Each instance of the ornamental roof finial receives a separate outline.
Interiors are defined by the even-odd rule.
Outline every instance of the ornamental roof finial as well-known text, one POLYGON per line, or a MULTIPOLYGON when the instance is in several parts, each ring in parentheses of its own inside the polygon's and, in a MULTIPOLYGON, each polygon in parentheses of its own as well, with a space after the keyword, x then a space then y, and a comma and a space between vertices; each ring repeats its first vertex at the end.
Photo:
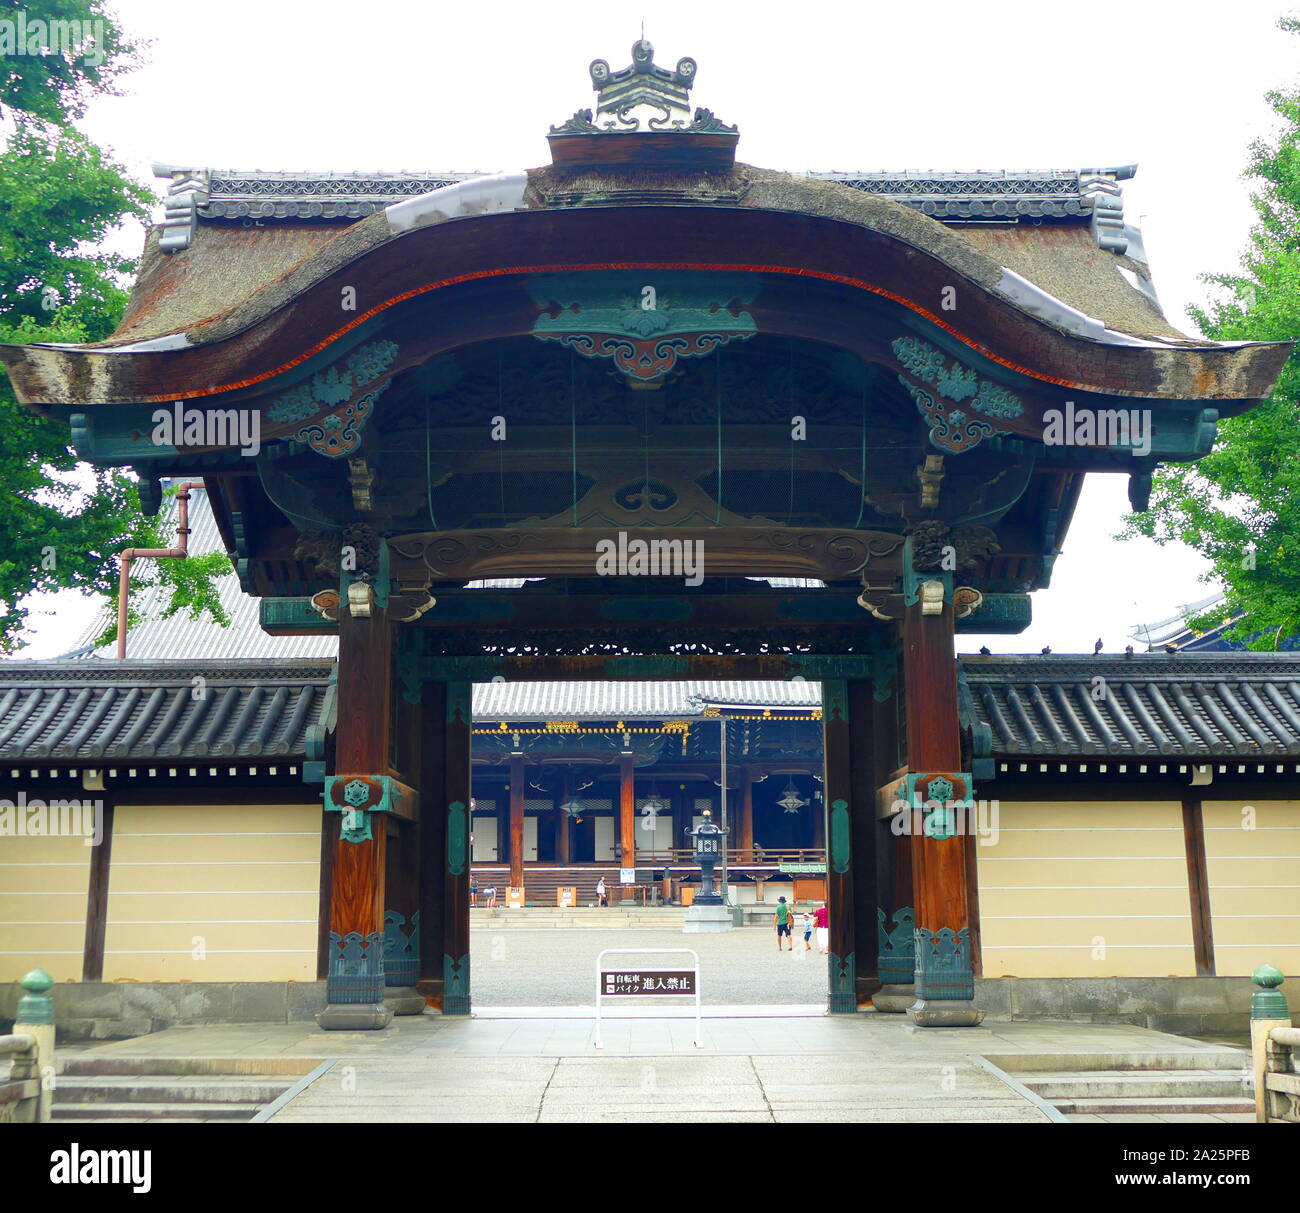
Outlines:
MULTIPOLYGON (((598 98, 594 117, 590 109, 579 110, 567 123, 551 127, 550 137, 555 163, 603 163, 615 151, 612 145, 592 145, 587 136, 626 135, 708 136, 705 140, 674 146, 670 159, 680 159, 685 154, 705 167, 718 167, 709 161, 733 163, 738 128, 721 123, 708 109, 697 109, 692 119, 689 95, 698 68, 694 58, 681 57, 673 70, 654 64, 654 47, 645 37, 642 23, 642 37, 633 44, 631 65, 615 72, 604 58, 592 61, 588 70, 598 98), (582 142, 568 145, 567 140, 579 138, 582 142)), ((664 159, 662 142, 641 140, 635 147, 620 144, 614 159, 623 163, 628 159, 664 159)))

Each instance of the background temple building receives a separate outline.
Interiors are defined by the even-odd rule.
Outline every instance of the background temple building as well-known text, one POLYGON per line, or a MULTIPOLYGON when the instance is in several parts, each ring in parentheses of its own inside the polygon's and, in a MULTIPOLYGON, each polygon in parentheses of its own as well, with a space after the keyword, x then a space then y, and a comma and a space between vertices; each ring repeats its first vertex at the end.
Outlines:
POLYGON ((137 469, 148 508, 178 484, 193 508, 192 551, 228 550, 231 629, 154 617, 132 630, 125 661, 81 644, 67 660, 0 667, 0 771, 8 796, 97 798, 107 807, 107 842, 0 837, 0 965, 9 979, 35 964, 81 979, 87 1000, 113 981, 281 988, 283 1012, 335 1029, 380 1028, 404 999, 454 1015, 471 1011, 470 882, 522 885, 534 901, 634 869, 637 884, 677 896, 692 873, 682 832, 718 801, 725 756, 730 877, 746 901, 785 881, 830 902, 829 1010, 903 1010, 927 1028, 1019 1013, 1014 983, 1056 982, 1061 1013, 1204 1017, 1208 977, 1227 1017, 1238 977, 1266 958, 1283 967, 1300 959, 1300 679, 1290 654, 1166 653, 954 657, 954 636, 1021 632, 1063 546, 1086 472, 1127 474, 1133 506, 1144 509, 1156 465, 1208 453, 1218 422, 1267 398, 1291 345, 1213 342, 1179 333, 1162 314, 1120 188, 1134 166, 1025 173, 788 174, 736 162, 737 129, 687 102, 697 65, 658 66, 643 40, 626 69, 591 64, 597 106, 551 128, 552 164, 522 174, 312 175, 159 168, 172 187, 117 334, 93 347, 0 347, 21 401, 66 423, 83 458, 137 469), (700 579, 600 567, 601 543, 700 553, 700 579), (975 803, 998 803, 995 838, 953 825, 975 803), (251 415, 259 441, 234 441, 251 415), (158 409, 179 423, 160 440, 158 409))

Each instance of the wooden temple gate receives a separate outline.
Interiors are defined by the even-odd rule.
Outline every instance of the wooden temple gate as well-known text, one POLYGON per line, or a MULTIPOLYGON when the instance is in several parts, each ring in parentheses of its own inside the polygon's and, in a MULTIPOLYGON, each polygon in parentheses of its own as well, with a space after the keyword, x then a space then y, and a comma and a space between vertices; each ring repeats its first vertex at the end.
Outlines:
POLYGON ((203 478, 228 551, 270 634, 338 630, 337 732, 316 741, 331 845, 326 1028, 382 1027, 386 982, 399 978, 449 1015, 469 1012, 470 686, 494 679, 805 679, 822 683, 831 947, 829 1006, 838 1013, 915 979, 914 1021, 927 1026, 978 1022, 971 994, 978 936, 970 836, 945 824, 993 772, 986 737, 962 725, 954 633, 1020 632, 1029 622, 1029 591, 1046 585, 1087 470, 1128 473, 1132 503, 1143 509, 1156 462, 1208 452, 1218 419, 1266 397, 1290 346, 1171 339, 1156 307, 1106 262, 1127 248, 1113 201, 1128 170, 1093 169, 1043 186, 1056 291, 1083 277, 1098 320, 1006 268, 1038 228, 1016 229, 1009 243, 962 199, 938 214, 977 221, 967 236, 885 194, 900 182, 826 181, 737 163, 735 129, 687 103, 695 61, 663 69, 640 41, 626 70, 591 64, 599 104, 551 130, 552 164, 528 172, 465 180, 335 181, 308 198, 302 179, 173 172, 173 194, 118 334, 101 345, 0 347, 22 402, 67 424, 84 459, 138 469, 145 507, 160 505, 160 477, 203 478), (896 838, 887 818, 917 805, 937 805, 939 827, 922 837, 896 838), (385 961, 385 910, 420 930, 385 961), (1122 407, 1128 427, 1060 428, 1122 407), (218 305, 191 295, 203 283, 227 292, 218 305), (808 579, 797 591, 764 579, 808 579), (502 588, 491 579, 545 579, 502 588))

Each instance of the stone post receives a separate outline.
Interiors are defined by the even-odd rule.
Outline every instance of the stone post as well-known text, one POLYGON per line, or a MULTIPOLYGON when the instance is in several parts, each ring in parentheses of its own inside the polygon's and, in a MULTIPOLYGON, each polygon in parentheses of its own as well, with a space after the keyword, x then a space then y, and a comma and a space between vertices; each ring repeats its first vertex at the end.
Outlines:
POLYGON ((27 973, 19 983, 26 992, 19 1000, 13 1031, 15 1035, 29 1035, 36 1040, 36 1074, 32 1076, 38 1080, 40 1093, 37 1105, 36 1122, 47 1123, 52 1119, 52 1102, 55 1034, 53 1000, 47 992, 53 984, 53 977, 43 969, 36 969, 27 973))
POLYGON ((1274 1028, 1292 1026, 1286 997, 1279 988, 1284 982, 1284 975, 1272 964, 1262 964, 1252 973, 1252 981, 1257 988, 1251 998, 1251 1019, 1250 1024, 1256 1112, 1256 1121, 1264 1124, 1267 1120, 1267 1104, 1268 1094, 1265 1081, 1268 1059, 1269 1034, 1274 1028))

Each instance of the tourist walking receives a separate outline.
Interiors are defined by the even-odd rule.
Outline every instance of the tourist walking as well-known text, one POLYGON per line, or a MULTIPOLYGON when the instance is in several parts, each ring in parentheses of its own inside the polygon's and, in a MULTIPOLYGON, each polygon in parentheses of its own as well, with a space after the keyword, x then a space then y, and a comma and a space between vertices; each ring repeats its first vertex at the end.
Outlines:
POLYGON ((824 904, 817 907, 813 918, 818 947, 821 954, 828 954, 828 908, 824 904))
POLYGON ((598 880, 596 890, 598 901, 598 906, 607 906, 608 902, 605 881, 602 875, 598 880))
POLYGON ((803 917, 803 937, 805 945, 805 950, 811 950, 811 942, 814 926, 814 918, 811 911, 806 911, 803 917))
POLYGON ((786 898, 782 895, 778 900, 774 920, 778 946, 778 951, 782 950, 781 940, 783 936, 789 941, 789 951, 794 952, 791 925, 791 908, 786 902, 786 898))

